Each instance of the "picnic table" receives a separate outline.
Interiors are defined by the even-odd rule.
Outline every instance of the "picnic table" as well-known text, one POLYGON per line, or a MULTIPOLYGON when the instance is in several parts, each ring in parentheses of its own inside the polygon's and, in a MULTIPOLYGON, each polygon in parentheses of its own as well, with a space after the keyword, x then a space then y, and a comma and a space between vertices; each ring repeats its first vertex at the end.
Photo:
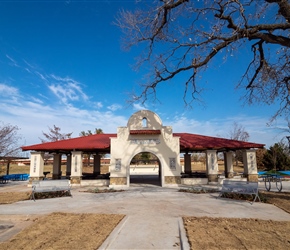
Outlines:
POLYGON ((261 175, 262 179, 265 183, 265 187, 267 191, 270 191, 271 189, 271 183, 274 182, 275 182, 277 190, 280 192, 282 191, 282 176, 279 174, 265 174, 261 175))
POLYGON ((29 176, 29 174, 8 174, 10 175, 6 175, 0 176, 0 183, 5 184, 9 182, 7 181, 23 181, 28 180, 29 176))

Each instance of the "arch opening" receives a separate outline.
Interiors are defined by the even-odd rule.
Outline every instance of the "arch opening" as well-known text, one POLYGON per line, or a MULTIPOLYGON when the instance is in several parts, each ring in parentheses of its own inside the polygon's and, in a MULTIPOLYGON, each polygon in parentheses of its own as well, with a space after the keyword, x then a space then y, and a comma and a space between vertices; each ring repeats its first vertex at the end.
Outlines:
POLYGON ((148 122, 146 117, 143 117, 142 122, 142 126, 143 128, 147 128, 148 126, 148 122))
POLYGON ((148 185, 161 186, 161 165, 160 161, 156 155, 150 152, 140 152, 133 157, 130 163, 130 171, 129 169, 130 177, 130 185, 148 185))

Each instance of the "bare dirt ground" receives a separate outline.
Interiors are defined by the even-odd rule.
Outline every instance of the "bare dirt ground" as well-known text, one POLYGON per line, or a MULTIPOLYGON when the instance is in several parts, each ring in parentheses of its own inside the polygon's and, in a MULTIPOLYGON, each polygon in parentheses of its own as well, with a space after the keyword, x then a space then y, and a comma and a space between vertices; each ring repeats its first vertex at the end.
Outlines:
MULTIPOLYGON (((124 215, 90 214, 81 214, 54 213, 44 216, 35 216, 31 218, 20 216, 11 220, 16 224, 22 222, 29 222, 20 233, 0 244, 0 249, 97 249, 122 219, 124 215)), ((290 232, 290 222, 283 222, 269 220, 247 219, 219 218, 199 217, 184 217, 183 219, 188 239, 192 249, 290 249, 289 230, 290 232)), ((263 192, 263 195, 267 198, 267 202, 274 204, 286 211, 290 213, 290 193, 263 192)), ((0 195, 0 204, 12 203, 12 201, 27 199, 29 198, 29 192, 2 192, 0 195)), ((10 230, 4 227, 0 231, 0 239, 1 237, 1 231, 10 230)))

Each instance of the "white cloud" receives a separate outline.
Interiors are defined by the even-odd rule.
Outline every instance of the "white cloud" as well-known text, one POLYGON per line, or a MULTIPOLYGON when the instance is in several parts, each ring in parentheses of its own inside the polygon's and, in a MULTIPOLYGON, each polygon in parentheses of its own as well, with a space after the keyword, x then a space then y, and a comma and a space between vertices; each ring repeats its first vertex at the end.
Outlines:
POLYGON ((39 96, 43 99, 49 100, 47 99, 50 99, 46 96, 40 93, 38 93, 38 97, 39 96))
POLYGON ((126 126, 128 118, 114 114, 110 112, 102 112, 94 110, 90 110, 83 108, 79 108, 72 105, 60 105, 56 108, 38 101, 30 98, 30 100, 24 100, 23 98, 19 104, 6 104, 0 105, 0 120, 6 123, 16 125, 21 129, 19 132, 24 138, 22 145, 28 145, 40 143, 39 138, 43 138, 42 131, 47 132, 49 127, 54 125, 59 126, 64 133, 69 132, 73 132, 72 137, 78 137, 80 132, 84 130, 93 130, 96 128, 101 128, 106 133, 116 133, 119 126, 126 126))
POLYGON ((138 103, 134 103, 133 105, 133 109, 138 111, 141 110, 148 109, 145 107, 147 106, 139 103, 138 105, 138 103))
POLYGON ((8 97, 6 96, 18 96, 18 89, 14 87, 12 87, 2 83, 0 83, 0 95, 8 97))
POLYGON ((42 80, 47 81, 47 79, 44 75, 37 71, 35 71, 35 74, 41 78, 42 80))
POLYGON ((37 98, 32 96, 31 98, 30 96, 30 100, 36 103, 42 104, 43 102, 43 101, 37 98))
POLYGON ((163 124, 165 125, 172 126, 174 132, 182 132, 198 134, 210 136, 216 136, 220 137, 229 138, 229 133, 232 128, 234 122, 236 122, 244 127, 246 131, 251 135, 249 141, 259 143, 266 144, 267 148, 275 142, 279 141, 283 138, 283 134, 279 133, 276 127, 269 127, 266 125, 268 120, 265 118, 253 116, 247 116, 243 115, 234 117, 229 117, 222 119, 218 118, 214 118, 210 120, 204 121, 192 119, 187 117, 183 113, 179 116, 175 116, 171 124, 163 124))
POLYGON ((113 104, 107 107, 107 108, 112 111, 114 111, 118 110, 122 108, 122 106, 118 104, 113 104))
POLYGON ((10 61, 12 65, 12 66, 19 67, 19 66, 15 60, 10 56, 6 54, 6 56, 10 61))
POLYGON ((103 107, 103 104, 100 102, 94 102, 93 105, 98 109, 103 107))
POLYGON ((71 101, 78 101, 81 99, 85 101, 89 99, 87 95, 85 94, 80 86, 80 83, 68 77, 64 78, 58 76, 52 75, 49 76, 51 77, 54 82, 55 83, 50 83, 49 82, 48 87, 62 102, 66 104, 70 102, 71 101))

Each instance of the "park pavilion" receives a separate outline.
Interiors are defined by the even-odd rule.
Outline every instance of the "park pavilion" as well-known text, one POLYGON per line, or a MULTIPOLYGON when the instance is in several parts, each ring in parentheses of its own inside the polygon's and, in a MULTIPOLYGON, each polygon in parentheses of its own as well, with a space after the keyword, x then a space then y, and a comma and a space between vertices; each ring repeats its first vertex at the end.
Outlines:
POLYGON ((244 168, 243 175, 249 181, 258 181, 256 154, 256 149, 264 147, 264 144, 240 141, 187 133, 173 133, 171 126, 163 126, 162 121, 156 113, 148 110, 142 110, 133 114, 129 119, 126 127, 117 127, 117 134, 96 134, 88 136, 74 138, 22 147, 23 151, 31 150, 30 173, 30 183, 35 180, 42 180, 44 176, 44 154, 47 152, 53 155, 53 169, 52 178, 55 179, 61 178, 61 160, 63 155, 66 155, 66 178, 70 179, 72 185, 84 185, 91 184, 115 187, 129 187, 132 174, 130 167, 133 158, 138 154, 144 152, 153 154, 157 160, 157 169, 156 173, 159 185, 163 187, 184 184, 192 184, 193 178, 185 178, 192 176, 191 163, 191 153, 206 153, 206 168, 205 179, 207 183, 218 182, 218 153, 223 153, 225 168, 225 174, 226 178, 233 178, 234 174, 233 167, 233 155, 236 150, 243 150, 243 164, 244 168), (90 154, 94 156, 93 173, 94 178, 88 181, 83 178, 83 154, 90 154), (101 157, 105 154, 110 154, 110 159, 109 172, 106 179, 100 180, 101 157), (184 156, 183 166, 180 161, 180 155, 184 156))

